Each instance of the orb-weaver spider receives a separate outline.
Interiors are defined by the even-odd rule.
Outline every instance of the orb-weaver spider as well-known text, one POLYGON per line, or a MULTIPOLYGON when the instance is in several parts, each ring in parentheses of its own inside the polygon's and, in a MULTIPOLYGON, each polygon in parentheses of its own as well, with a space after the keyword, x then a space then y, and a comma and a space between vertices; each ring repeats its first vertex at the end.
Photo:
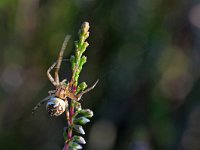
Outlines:
MULTIPOLYGON (((63 58, 64 51, 70 38, 70 36, 66 36, 61 49, 58 56, 57 62, 53 63, 53 64, 47 71, 47 76, 48 78, 55 87, 55 90, 49 91, 49 96, 48 96, 41 101, 33 108, 32 113, 34 113, 42 104, 47 103, 46 106, 46 108, 50 116, 58 116, 60 115, 68 109, 68 98, 72 100, 78 101, 81 99, 82 95, 88 92, 94 88, 98 82, 98 79, 93 86, 79 93, 76 93, 76 89, 77 87, 73 85, 74 83, 73 75, 70 82, 67 82, 67 79, 65 79, 60 82, 59 75, 58 75, 63 58), (55 74, 54 79, 50 73, 50 71, 55 68, 55 74)), ((76 71, 77 67, 74 69, 74 73, 76 71)))

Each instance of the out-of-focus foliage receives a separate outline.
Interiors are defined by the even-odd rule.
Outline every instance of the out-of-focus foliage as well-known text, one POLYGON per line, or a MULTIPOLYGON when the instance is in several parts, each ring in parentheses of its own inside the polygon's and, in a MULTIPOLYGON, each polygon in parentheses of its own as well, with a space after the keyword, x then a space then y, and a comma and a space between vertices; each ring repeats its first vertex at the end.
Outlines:
MULTIPOLYGON (((83 104, 93 110, 95 115, 87 129, 87 144, 83 149, 90 150, 174 150, 180 149, 189 150, 200 149, 199 141, 200 125, 199 117, 200 113, 199 101, 200 95, 200 2, 192 0, 108 0, 0 0, 0 117, 0 150, 60 150, 63 146, 62 130, 66 123, 63 116, 56 118, 49 118, 43 106, 33 117, 31 111, 35 104, 47 95, 47 91, 54 88, 46 78, 46 70, 56 59, 63 40, 66 34, 71 34, 72 38, 64 58, 69 58, 74 46, 72 40, 77 39, 76 32, 83 21, 90 21, 91 29, 89 41, 90 45, 86 53, 88 60, 80 77, 80 81, 87 81, 88 85, 92 85, 97 77, 100 81, 94 92, 83 97, 83 104)), ((69 77, 70 63, 62 64, 61 77, 69 77)))

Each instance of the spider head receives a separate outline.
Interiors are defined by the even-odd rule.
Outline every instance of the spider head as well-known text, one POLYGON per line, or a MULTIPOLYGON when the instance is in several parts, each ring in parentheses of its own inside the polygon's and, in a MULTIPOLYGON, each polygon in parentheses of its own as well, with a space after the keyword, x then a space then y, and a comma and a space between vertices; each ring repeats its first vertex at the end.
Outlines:
POLYGON ((47 102, 46 107, 46 108, 50 116, 57 116, 61 115, 65 110, 67 105, 67 103, 63 100, 59 98, 53 97, 47 102))

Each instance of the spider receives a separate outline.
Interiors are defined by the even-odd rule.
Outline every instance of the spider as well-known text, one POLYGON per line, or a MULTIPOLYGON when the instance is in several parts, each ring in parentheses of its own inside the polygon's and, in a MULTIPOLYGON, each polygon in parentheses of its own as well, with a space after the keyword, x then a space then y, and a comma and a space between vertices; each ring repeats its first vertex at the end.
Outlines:
MULTIPOLYGON (((55 86, 55 90, 52 90, 48 92, 49 96, 48 96, 41 101, 33 108, 32 113, 33 114, 42 104, 46 103, 46 108, 50 116, 58 116, 60 115, 68 109, 68 98, 72 100, 78 101, 81 99, 82 95, 88 92, 94 88, 98 82, 98 79, 93 86, 79 93, 75 93, 76 91, 76 87, 72 84, 74 83, 73 78, 72 78, 70 82, 66 83, 67 81, 67 79, 65 79, 60 82, 58 73, 61 65, 61 62, 64 61, 63 58, 63 54, 68 42, 70 38, 69 34, 68 36, 66 36, 60 51, 58 57, 57 62, 53 63, 51 67, 47 70, 47 76, 51 83, 55 86), (55 67, 55 74, 54 79, 50 73, 55 67)), ((74 73, 76 70, 75 68, 74 73)))

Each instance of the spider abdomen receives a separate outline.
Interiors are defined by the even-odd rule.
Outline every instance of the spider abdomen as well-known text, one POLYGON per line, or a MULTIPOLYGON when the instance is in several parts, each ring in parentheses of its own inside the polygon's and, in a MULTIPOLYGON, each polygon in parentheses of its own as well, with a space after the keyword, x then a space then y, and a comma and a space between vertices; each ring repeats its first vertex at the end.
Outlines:
POLYGON ((53 97, 47 102, 46 107, 46 108, 50 116, 58 116, 62 114, 65 110, 67 106, 66 107, 67 103, 63 100, 62 99, 55 97, 53 97))

